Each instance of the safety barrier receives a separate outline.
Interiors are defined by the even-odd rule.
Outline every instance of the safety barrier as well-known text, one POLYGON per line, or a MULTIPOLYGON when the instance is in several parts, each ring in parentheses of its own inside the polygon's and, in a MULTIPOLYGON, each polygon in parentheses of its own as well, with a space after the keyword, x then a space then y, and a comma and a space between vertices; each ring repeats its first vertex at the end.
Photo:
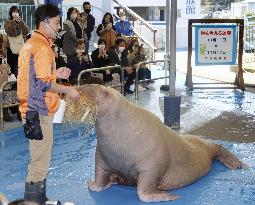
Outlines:
POLYGON ((140 62, 137 66, 136 72, 135 85, 135 99, 139 100, 138 99, 138 86, 139 84, 153 80, 156 80, 169 78, 169 74, 167 77, 166 74, 167 76, 167 71, 169 71, 170 65, 170 61, 169 59, 166 59, 162 60, 158 60, 152 61, 140 62), (150 64, 161 63, 159 62, 164 62, 165 64, 165 77, 161 77, 149 79, 142 80, 138 80, 138 72, 141 64, 150 64), (166 66, 167 65, 169 66, 166 66))
POLYGON ((3 117, 4 119, 3 110, 4 108, 8 108, 12 107, 19 106, 19 103, 15 103, 4 105, 3 98, 3 92, 6 86, 9 85, 16 83, 18 82, 16 81, 11 81, 7 82, 4 82, 0 88, 0 131, 3 131, 4 129, 4 121, 3 117))
POLYGON ((110 69, 108 70, 115 69, 121 69, 121 77, 120 75, 121 83, 119 83, 121 84, 110 86, 114 88, 115 87, 120 87, 121 85, 121 93, 124 94, 124 69, 119 65, 115 65, 117 66, 108 66, 99 68, 95 68, 84 70, 79 73, 77 81, 78 81, 78 85, 80 86, 80 81, 82 74, 90 72, 94 72, 103 70, 107 70, 110 69))

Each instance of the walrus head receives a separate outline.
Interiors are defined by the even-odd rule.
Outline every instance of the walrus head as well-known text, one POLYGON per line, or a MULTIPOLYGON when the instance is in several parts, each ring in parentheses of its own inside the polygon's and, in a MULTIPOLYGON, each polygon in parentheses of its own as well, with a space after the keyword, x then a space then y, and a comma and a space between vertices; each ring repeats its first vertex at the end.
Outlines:
POLYGON ((105 110, 105 107, 110 105, 109 104, 111 99, 111 92, 109 92, 109 88, 100 85, 94 84, 87 84, 76 88, 80 93, 80 97, 78 101, 74 102, 68 97, 65 98, 66 104, 66 109, 64 119, 65 122, 69 122, 90 123, 95 123, 95 121, 98 115, 102 114, 102 110, 105 110))

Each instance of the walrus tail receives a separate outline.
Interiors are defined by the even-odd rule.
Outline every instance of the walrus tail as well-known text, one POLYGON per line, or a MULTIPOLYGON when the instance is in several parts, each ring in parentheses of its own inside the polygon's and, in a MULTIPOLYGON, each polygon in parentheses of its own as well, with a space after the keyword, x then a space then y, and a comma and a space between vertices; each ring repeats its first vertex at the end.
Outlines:
POLYGON ((232 170, 240 168, 241 169, 247 169, 249 168, 246 164, 241 161, 233 154, 227 149, 221 145, 218 145, 218 149, 216 153, 215 159, 220 161, 222 163, 227 167, 232 170))

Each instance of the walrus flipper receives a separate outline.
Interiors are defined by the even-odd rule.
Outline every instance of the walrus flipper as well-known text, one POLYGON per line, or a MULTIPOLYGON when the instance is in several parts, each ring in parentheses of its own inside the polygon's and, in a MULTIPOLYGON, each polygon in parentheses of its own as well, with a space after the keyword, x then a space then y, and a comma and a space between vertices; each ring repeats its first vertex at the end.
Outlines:
POLYGON ((149 174, 150 175, 144 174, 140 174, 138 178, 137 188, 137 192, 140 200, 146 202, 151 202, 170 201, 175 200, 180 198, 180 196, 173 195, 165 191, 161 191, 157 190, 157 178, 149 174))
POLYGON ((233 154, 227 149, 221 145, 219 145, 218 150, 217 150, 215 159, 220 161, 222 163, 227 167, 230 169, 239 169, 237 168, 244 169, 248 169, 248 166, 237 158, 234 154, 233 154))
POLYGON ((96 153, 95 160, 96 158, 95 167, 95 180, 90 182, 89 182, 88 186, 91 191, 99 192, 104 190, 112 186, 113 182, 110 179, 111 172, 110 169, 104 161, 101 154, 97 146, 96 148, 96 153))

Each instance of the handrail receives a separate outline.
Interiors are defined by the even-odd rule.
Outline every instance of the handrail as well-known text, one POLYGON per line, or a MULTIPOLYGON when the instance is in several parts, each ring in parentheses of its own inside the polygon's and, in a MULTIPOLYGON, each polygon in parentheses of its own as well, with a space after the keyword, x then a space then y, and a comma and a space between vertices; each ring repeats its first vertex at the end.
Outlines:
POLYGON ((138 63, 137 66, 136 72, 135 83, 135 99, 138 100, 138 84, 144 82, 150 81, 152 80, 156 80, 163 79, 171 77, 169 76, 161 77, 149 79, 143 80, 138 81, 138 72, 141 64, 150 64, 164 62, 164 63, 168 63, 168 68, 170 68, 170 59, 165 59, 163 60, 147 61, 138 63))
POLYGON ((4 87, 9 84, 15 83, 18 81, 14 80, 16 81, 7 81, 2 84, 0 88, 0 131, 3 131, 4 129, 4 122, 3 109, 6 108, 10 107, 17 106, 20 104, 18 103, 9 105, 5 105, 4 107, 3 102, 3 95, 4 87))
POLYGON ((112 87, 116 87, 121 86, 121 93, 124 94, 124 82, 123 84, 124 78, 124 69, 119 65, 115 65, 113 66, 109 66, 97 68, 87 69, 80 72, 77 79, 78 85, 79 87, 80 85, 80 81, 82 74, 90 72, 100 71, 101 70, 105 70, 119 68, 121 69, 121 82, 122 80, 121 84, 117 85, 113 85, 112 87))
POLYGON ((116 0, 114 0, 112 1, 121 7, 126 11, 133 17, 140 20, 143 24, 153 32, 155 33, 158 31, 154 28, 140 16, 129 8, 123 5, 116 0))
POLYGON ((137 35, 139 39, 140 39, 153 50, 156 51, 157 49, 157 47, 156 47, 149 42, 148 40, 144 39, 141 35, 134 31, 135 35, 137 35))

